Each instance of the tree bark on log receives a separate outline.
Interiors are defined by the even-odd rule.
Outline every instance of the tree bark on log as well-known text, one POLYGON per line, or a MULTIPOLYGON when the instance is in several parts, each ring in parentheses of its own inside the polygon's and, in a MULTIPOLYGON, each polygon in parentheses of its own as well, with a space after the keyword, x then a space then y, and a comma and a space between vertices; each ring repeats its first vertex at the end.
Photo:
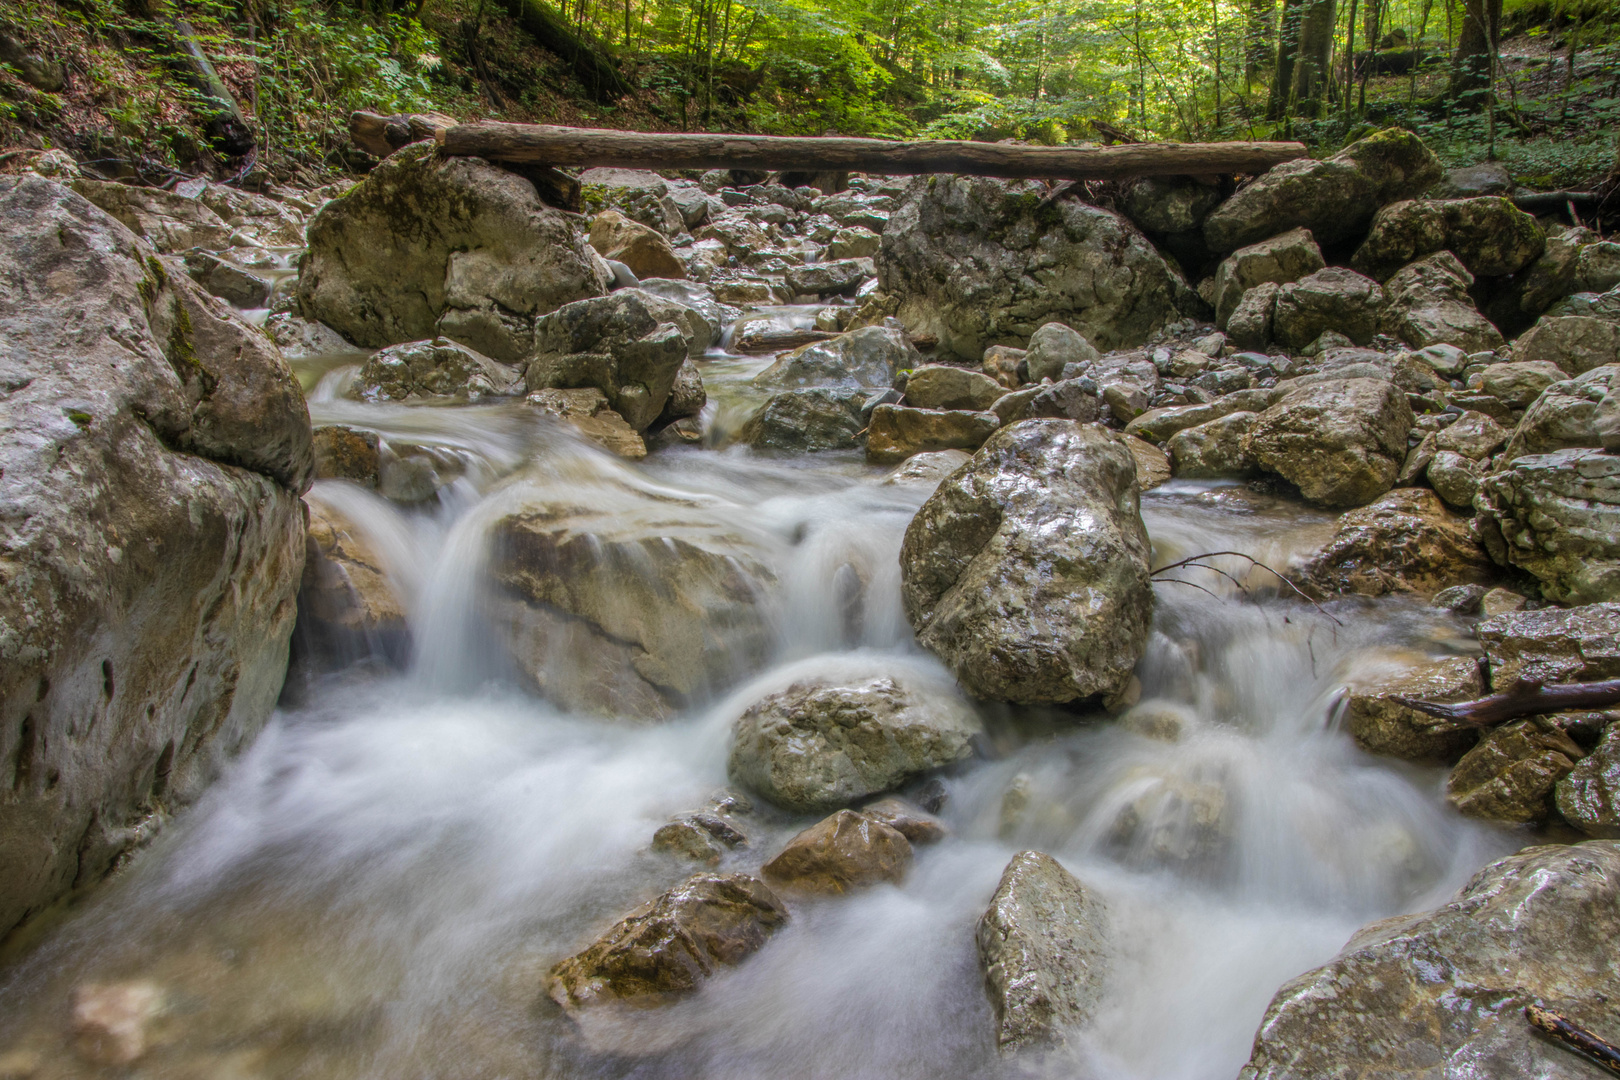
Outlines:
POLYGON ((1552 713, 1575 709, 1602 709, 1620 704, 1620 679, 1593 682, 1558 684, 1521 683, 1506 692, 1471 701, 1452 703, 1439 703, 1392 695, 1390 700, 1441 720, 1472 727, 1491 727, 1523 716, 1552 713))
POLYGON ((1587 1057, 1613 1074, 1620 1075, 1620 1048, 1610 1043, 1559 1014, 1535 1004, 1526 1006, 1525 1014, 1530 1023, 1568 1048, 1587 1057))
POLYGON ((1290 142, 1244 142, 1193 144, 1143 144, 1089 148, 1020 146, 959 141, 890 142, 882 140, 835 137, 776 137, 759 135, 642 133, 607 130, 486 122, 451 126, 437 136, 446 153, 481 157, 495 161, 539 162, 552 166, 603 166, 646 169, 751 168, 774 170, 843 170, 895 175, 941 173, 1018 178, 1107 180, 1156 175, 1260 173, 1284 161, 1306 156, 1303 144, 1290 142))
POLYGON ((630 93, 633 89, 604 49, 575 32, 566 21, 541 0, 507 0, 506 5, 509 15, 540 44, 566 62, 590 96, 599 103, 609 104, 630 93))

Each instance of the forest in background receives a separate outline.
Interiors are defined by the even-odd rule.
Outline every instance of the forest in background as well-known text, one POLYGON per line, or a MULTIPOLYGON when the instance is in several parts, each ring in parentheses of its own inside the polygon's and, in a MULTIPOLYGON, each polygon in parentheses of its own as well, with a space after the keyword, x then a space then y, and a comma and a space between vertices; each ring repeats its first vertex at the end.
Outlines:
POLYGON ((742 130, 769 133, 1024 140, 1041 143, 1294 138, 1324 153, 1378 126, 1402 125, 1421 134, 1450 164, 1499 159, 1525 184, 1580 187, 1615 166, 1620 107, 1620 3, 1615 0, 555 0, 0 0, 0 135, 8 146, 64 143, 78 155, 160 168, 231 167, 240 159, 283 176, 298 168, 311 177, 364 166, 345 139, 349 111, 440 111, 459 118, 487 117, 646 130, 742 130))

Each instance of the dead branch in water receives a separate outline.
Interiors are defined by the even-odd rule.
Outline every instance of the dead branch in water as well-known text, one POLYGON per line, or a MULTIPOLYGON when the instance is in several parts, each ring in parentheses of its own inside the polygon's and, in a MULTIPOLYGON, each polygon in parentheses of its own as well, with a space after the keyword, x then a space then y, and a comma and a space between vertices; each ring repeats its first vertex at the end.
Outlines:
POLYGON ((1613 1074, 1620 1075, 1620 1048, 1604 1040, 1561 1015, 1536 1004, 1526 1005, 1525 1014, 1530 1024, 1564 1046, 1586 1057, 1613 1074))
MULTIPOLYGON (((1231 574, 1215 566, 1201 561, 1221 556, 1232 556, 1246 560, 1252 569, 1260 569, 1269 573, 1301 599, 1311 604, 1318 612, 1338 626, 1344 625, 1317 602, 1286 577, 1248 554, 1232 550, 1221 550, 1194 555, 1151 571, 1150 576, 1156 578, 1164 572, 1185 567, 1206 569, 1226 578, 1247 596, 1248 586, 1231 574)), ((1190 586, 1209 594, 1209 590, 1181 578, 1167 577, 1159 580, 1190 586)))
POLYGON ((1530 681, 1520 682, 1509 691, 1470 701, 1451 703, 1429 702, 1392 694, 1390 700, 1441 720, 1472 727, 1487 728, 1525 716, 1559 712, 1574 709, 1602 709, 1620 704, 1620 679, 1578 683, 1546 684, 1530 681))

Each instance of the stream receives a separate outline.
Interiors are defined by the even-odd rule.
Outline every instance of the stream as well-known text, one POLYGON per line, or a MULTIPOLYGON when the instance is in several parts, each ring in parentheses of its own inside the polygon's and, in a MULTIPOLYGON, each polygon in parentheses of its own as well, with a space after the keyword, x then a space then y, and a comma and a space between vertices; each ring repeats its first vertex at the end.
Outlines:
MULTIPOLYGON (((413 1078, 508 1077, 746 1080, 923 1080, 1030 1075, 1128 1080, 1230 1080, 1244 1063, 1266 1004, 1284 981, 1331 958, 1364 923, 1440 903, 1484 863, 1519 846, 1507 834, 1463 819, 1443 804, 1443 771, 1363 755, 1336 722, 1341 687, 1374 669, 1476 648, 1451 615, 1406 599, 1342 600, 1319 608, 1279 592, 1271 575, 1225 556, 1229 578, 1191 568, 1158 582, 1154 633, 1139 668, 1144 722, 986 704, 981 755, 937 778, 948 838, 918 851, 905 882, 793 906, 793 920, 758 953, 679 1004, 646 1012, 607 1044, 588 1044, 541 989, 548 968, 692 869, 648 848, 657 827, 725 788, 729 728, 746 703, 801 678, 893 674, 950 684, 945 668, 915 644, 900 605, 898 546, 929 486, 895 482, 853 453, 773 457, 718 445, 765 396, 747 383, 769 360, 714 351, 704 362, 706 446, 665 446, 637 464, 615 458, 520 404, 439 407, 361 404, 340 396, 353 356, 299 360, 314 423, 361 426, 457 463, 437 498, 409 507, 341 481, 320 481, 307 498, 343 514, 380 554, 407 612, 413 645, 397 666, 365 653, 300 679, 269 726, 233 769, 110 884, 39 936, 0 977, 0 1062, 33 1061, 36 1076, 413 1078), (612 520, 684 513, 742 536, 775 581, 761 598, 772 632, 763 669, 662 724, 569 715, 521 689, 508 669, 484 601, 488 529, 504 512, 560 490, 612 520), (1053 854, 1108 904, 1114 958, 1102 1008, 1064 1051, 1039 1060, 999 1057, 972 932, 1010 856, 1031 847, 1053 854), (66 1053, 68 1001, 76 986, 123 979, 158 984, 167 1004, 138 1065, 97 1071, 66 1053)), ((1142 497, 1157 567, 1205 551, 1235 549, 1278 571, 1327 539, 1334 517, 1235 483, 1168 483, 1142 497)), ((748 840, 721 869, 754 871, 809 822, 755 801, 748 840)))

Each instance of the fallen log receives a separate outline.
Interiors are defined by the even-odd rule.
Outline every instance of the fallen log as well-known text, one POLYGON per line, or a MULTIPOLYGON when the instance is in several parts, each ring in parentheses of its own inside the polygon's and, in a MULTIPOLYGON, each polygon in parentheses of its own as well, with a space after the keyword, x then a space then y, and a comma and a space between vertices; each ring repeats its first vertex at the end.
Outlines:
POLYGON ((1529 1004, 1525 1010, 1527 1020, 1536 1028, 1550 1036, 1564 1046, 1590 1059, 1611 1073, 1620 1075, 1620 1049, 1563 1016, 1536 1004, 1529 1004))
POLYGON ((1305 156, 1303 143, 1263 142, 1135 144, 1109 147, 1045 147, 944 140, 905 142, 839 137, 779 137, 762 135, 650 133, 491 122, 450 126, 436 135, 446 153, 503 161, 539 162, 552 166, 597 166, 665 170, 690 169, 842 170, 894 175, 940 173, 1017 178, 1105 180, 1157 175, 1259 173, 1288 160, 1305 156))
POLYGON ((1392 694, 1389 700, 1438 719, 1461 725, 1484 728, 1494 726, 1519 717, 1578 709, 1602 709, 1620 704, 1620 679, 1601 681, 1546 685, 1533 682, 1522 682, 1506 692, 1471 701, 1448 703, 1429 702, 1392 694))
POLYGON ((1565 209, 1567 204, 1584 210, 1597 208, 1601 200, 1599 194, 1594 192, 1553 191, 1555 192, 1531 192, 1512 195, 1511 200, 1518 209, 1534 214, 1547 214, 1556 213, 1565 209))
POLYGON ((384 158, 411 143, 437 138, 440 132, 456 123, 454 119, 439 113, 421 114, 396 114, 388 116, 358 111, 351 114, 349 128, 351 140, 356 147, 379 158, 384 158))
POLYGON ((198 43, 199 33, 187 20, 178 19, 174 22, 176 46, 172 59, 181 76, 198 93, 206 131, 226 154, 233 157, 242 155, 254 147, 256 138, 237 102, 198 43))
POLYGON ((805 328, 766 329, 755 333, 745 332, 738 337, 735 343, 737 350, 744 353, 754 353, 773 352, 831 339, 840 336, 834 332, 805 328))

